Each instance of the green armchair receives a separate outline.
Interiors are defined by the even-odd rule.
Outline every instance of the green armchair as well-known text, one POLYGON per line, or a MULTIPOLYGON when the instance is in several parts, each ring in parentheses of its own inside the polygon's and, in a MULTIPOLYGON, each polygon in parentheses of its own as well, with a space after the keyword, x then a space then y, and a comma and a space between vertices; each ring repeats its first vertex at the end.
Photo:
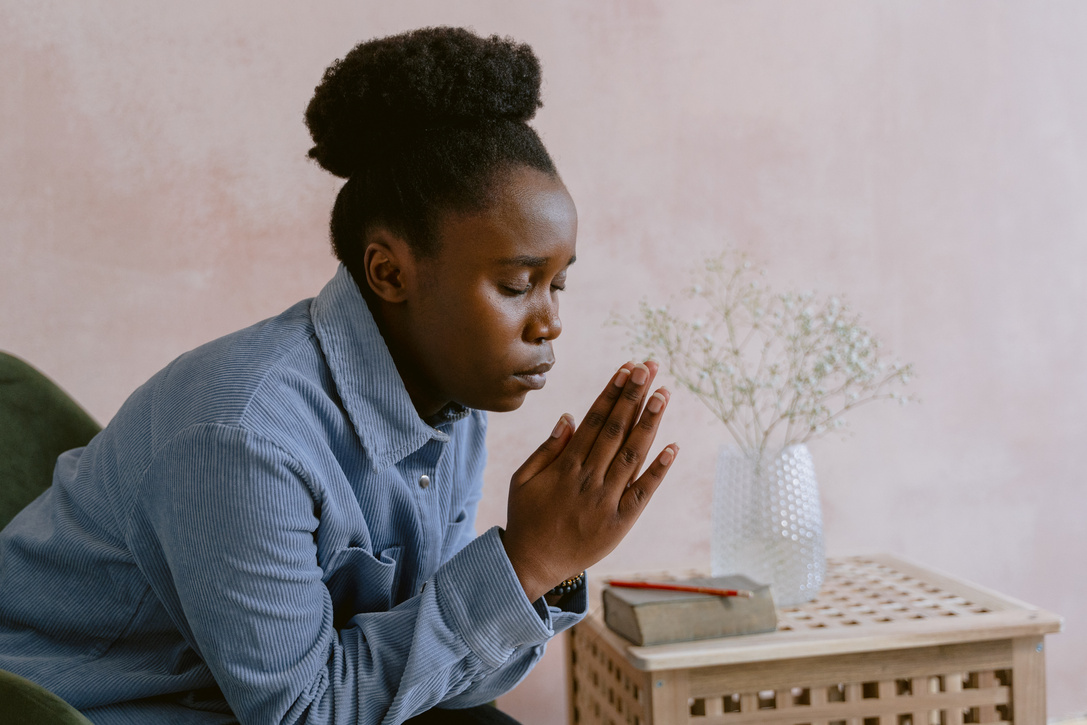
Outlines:
MULTIPOLYGON (((77 404, 54 383, 27 363, 13 356, 0 352, 0 529, 4 526, 23 508, 51 485, 53 469, 58 455, 66 450, 84 445, 100 430, 100 426, 77 404)), ((0 669, 0 721, 8 725, 90 725, 90 721, 61 699, 46 689, 13 673, 0 669)))
POLYGON ((63 451, 86 445, 100 429, 99 425, 73 400, 53 382, 26 362, 0 351, 0 528, 4 527, 17 513, 51 485, 53 469, 57 458, 63 451))
POLYGON ((7 725, 91 725, 90 721, 60 698, 36 684, 10 672, 0 670, 0 700, 3 704, 3 713, 0 720, 7 725))

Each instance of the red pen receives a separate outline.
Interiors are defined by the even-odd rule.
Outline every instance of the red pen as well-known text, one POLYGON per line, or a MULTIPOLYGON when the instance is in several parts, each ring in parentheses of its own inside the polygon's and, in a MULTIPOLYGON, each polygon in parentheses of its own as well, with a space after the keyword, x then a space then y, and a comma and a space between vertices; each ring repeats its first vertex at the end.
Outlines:
POLYGON ((737 590, 663 583, 612 580, 607 583, 614 587, 660 590, 707 594, 717 596, 750 598, 754 595, 750 590, 737 590))

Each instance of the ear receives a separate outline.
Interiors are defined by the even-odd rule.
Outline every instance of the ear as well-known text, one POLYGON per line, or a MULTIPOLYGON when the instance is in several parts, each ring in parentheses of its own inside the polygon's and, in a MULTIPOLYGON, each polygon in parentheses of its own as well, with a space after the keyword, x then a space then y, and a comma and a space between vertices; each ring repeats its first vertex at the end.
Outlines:
POLYGON ((367 283, 376 296, 385 302, 398 303, 405 301, 409 295, 416 275, 416 261, 407 243, 399 236, 382 227, 377 227, 367 233, 365 242, 364 261, 367 283))

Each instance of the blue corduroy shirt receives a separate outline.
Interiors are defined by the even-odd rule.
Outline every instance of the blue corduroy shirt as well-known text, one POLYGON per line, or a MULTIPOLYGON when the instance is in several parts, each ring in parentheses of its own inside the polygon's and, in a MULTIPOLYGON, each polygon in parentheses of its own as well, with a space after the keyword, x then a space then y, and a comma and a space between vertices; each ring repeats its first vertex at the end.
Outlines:
POLYGON ((463 707, 485 702, 515 686, 538 660, 548 639, 585 615, 584 589, 558 609, 526 598, 494 527, 477 538, 474 523, 485 460, 486 414, 450 406, 436 421, 419 419, 364 299, 343 267, 323 291, 280 315, 185 353, 136 391, 89 446, 66 453, 58 460, 52 487, 0 532, 0 666, 44 685, 101 724, 142 722, 396 723, 435 706, 463 707))

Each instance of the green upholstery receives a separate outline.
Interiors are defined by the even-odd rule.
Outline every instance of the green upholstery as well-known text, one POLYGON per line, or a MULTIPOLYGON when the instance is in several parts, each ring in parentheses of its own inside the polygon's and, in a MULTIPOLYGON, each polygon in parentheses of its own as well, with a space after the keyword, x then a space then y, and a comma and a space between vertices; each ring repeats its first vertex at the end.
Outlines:
POLYGON ((99 425, 58 386, 27 363, 13 356, 0 352, 0 529, 23 508, 51 485, 53 469, 58 455, 69 449, 85 445, 100 429, 99 425))
POLYGON ((63 700, 39 685, 7 671, 0 670, 0 711, 0 721, 6 725, 91 725, 90 721, 63 700))
MULTIPOLYGON (((100 426, 53 382, 25 362, 13 356, 0 352, 0 529, 19 511, 50 486, 57 456, 65 450, 84 445, 100 430, 100 426)), ((90 721, 63 700, 42 687, 13 673, 0 669, 0 721, 6 725, 90 725, 90 721)))

